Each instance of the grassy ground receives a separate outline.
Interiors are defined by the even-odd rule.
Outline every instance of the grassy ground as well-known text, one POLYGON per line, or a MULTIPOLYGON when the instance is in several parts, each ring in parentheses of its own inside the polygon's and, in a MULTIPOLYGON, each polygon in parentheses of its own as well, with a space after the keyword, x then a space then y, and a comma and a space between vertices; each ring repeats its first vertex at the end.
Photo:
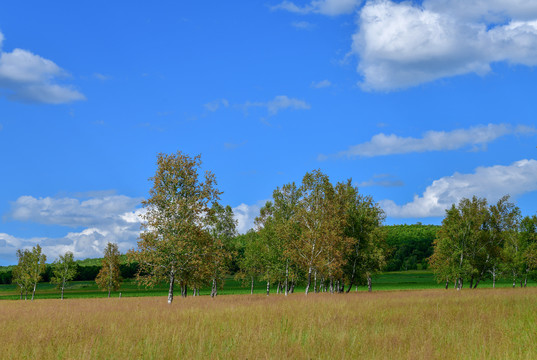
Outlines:
MULTIPOLYGON (((438 284, 435 279, 433 273, 429 271, 406 271, 402 272, 390 272, 377 275, 373 279, 373 290, 409 290, 442 289, 445 284, 438 284)), ((66 299, 83 298, 99 298, 106 297, 107 293, 98 289, 94 281, 79 281, 70 283, 64 294, 66 299)), ((113 293, 113 297, 118 297, 121 291, 122 297, 155 296, 167 296, 168 284, 164 284, 150 289, 139 287, 133 280, 126 280, 119 291, 113 293)), ((250 288, 231 278, 226 281, 224 288, 218 293, 224 295, 250 294, 250 288)), ((36 294, 36 299, 52 299, 59 298, 60 292, 53 285, 46 283, 39 283, 36 294)), ((15 285, 0 285, 0 300, 14 300, 20 297, 15 285)), ((266 282, 255 282, 254 294, 266 294, 266 282)), ((512 287, 512 282, 507 280, 497 281, 496 287, 512 287)), ((488 288, 492 287, 491 281, 479 283, 479 288, 488 288)), ((210 287, 200 290, 200 295, 210 295, 210 287)), ((295 292, 304 292, 304 285, 296 287, 295 292)), ((359 287, 358 291, 366 291, 366 287, 359 287)), ((530 282, 527 286, 535 286, 535 282, 530 282)), ((181 291, 176 287, 176 294, 181 291)), ((271 293, 275 292, 274 286, 271 293)), ((357 289, 353 288, 353 292, 357 289)))
POLYGON ((223 359, 279 359, 283 358, 312 359, 537 359, 537 301, 537 288, 519 289, 505 289, 393 291, 364 292, 345 294, 294 294, 288 297, 255 295, 177 298, 170 307, 164 299, 152 297, 101 299, 44 300, 31 302, 19 301, 3 301, 0 307, 2 350, 0 357, 4 359, 196 359, 200 358, 223 359))

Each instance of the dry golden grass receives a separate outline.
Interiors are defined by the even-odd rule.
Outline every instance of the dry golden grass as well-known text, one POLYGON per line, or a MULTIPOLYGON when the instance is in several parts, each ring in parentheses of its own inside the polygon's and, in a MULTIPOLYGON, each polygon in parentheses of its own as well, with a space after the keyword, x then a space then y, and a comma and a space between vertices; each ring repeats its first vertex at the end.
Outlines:
POLYGON ((389 359, 537 359, 537 288, 527 289, 466 290, 461 292, 441 290, 385 292, 341 295, 295 294, 290 297, 249 295, 187 298, 176 298, 172 306, 167 306, 165 298, 83 299, 70 300, 2 301, 0 305, 0 358, 11 359, 172 359, 212 358, 251 359, 258 358, 389 359))

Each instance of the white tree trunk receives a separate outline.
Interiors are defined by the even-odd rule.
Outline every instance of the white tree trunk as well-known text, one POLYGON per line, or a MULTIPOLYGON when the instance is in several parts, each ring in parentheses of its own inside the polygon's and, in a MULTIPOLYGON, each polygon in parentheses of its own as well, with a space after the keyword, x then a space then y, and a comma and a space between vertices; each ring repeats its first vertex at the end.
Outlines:
POLYGON ((458 278, 457 286, 457 290, 461 290, 463 286, 463 282, 461 277, 458 278))
POLYGON ((170 280, 168 298, 168 304, 172 304, 173 300, 173 296, 174 278, 174 274, 175 276, 173 269, 170 273, 170 280))
POLYGON ((270 292, 270 280, 268 280, 267 283, 267 296, 269 296, 270 292))
POLYGON ((212 286, 211 297, 213 297, 217 296, 217 283, 216 278, 213 278, 212 286))
POLYGON ((288 286, 289 268, 288 270, 289 264, 289 260, 287 260, 286 263, 286 267, 285 284, 285 296, 288 296, 288 290, 289 286, 288 286))
POLYGON ((254 285, 254 278, 255 277, 251 276, 251 295, 253 295, 254 285))
POLYGON ((308 277, 307 284, 305 292, 305 295, 308 295, 311 282, 312 268, 310 265, 308 272, 308 277))

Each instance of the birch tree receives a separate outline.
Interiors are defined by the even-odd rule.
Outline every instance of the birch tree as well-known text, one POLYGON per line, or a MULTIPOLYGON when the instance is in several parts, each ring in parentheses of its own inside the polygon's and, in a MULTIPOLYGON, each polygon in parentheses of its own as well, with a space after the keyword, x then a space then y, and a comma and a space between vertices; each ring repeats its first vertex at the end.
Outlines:
POLYGON ((371 290, 371 278, 373 274, 381 270, 385 264, 385 255, 386 251, 385 240, 385 233, 381 227, 385 217, 384 212, 371 196, 365 196, 360 194, 357 187, 352 186, 352 180, 350 179, 345 183, 338 183, 336 187, 341 204, 342 216, 345 220, 343 227, 342 236, 348 244, 343 270, 348 287, 347 292, 350 291, 353 285, 368 285, 369 290, 371 290))
POLYGON ((234 218, 232 209, 229 205, 224 207, 217 203, 211 208, 211 220, 210 231, 213 241, 212 248, 210 252, 210 260, 208 263, 211 269, 212 284, 211 297, 217 296, 219 286, 223 286, 223 281, 229 270, 229 266, 232 258, 231 241, 237 234, 236 228, 237 222, 234 218))
POLYGON ((204 264, 213 244, 212 238, 208 230, 210 223, 210 207, 219 200, 220 193, 216 188, 216 181, 214 175, 207 171, 200 176, 201 159, 199 155, 194 157, 178 152, 174 154, 169 155, 160 153, 157 157, 157 169, 155 175, 150 179, 153 183, 149 198, 141 203, 147 211, 143 217, 142 230, 138 244, 138 250, 130 252, 131 259, 139 263, 137 278, 141 284, 152 286, 165 280, 169 282, 168 303, 172 304, 174 293, 174 283, 179 282, 182 289, 186 289, 188 282, 199 277, 198 270, 203 268, 199 265, 204 264))
POLYGON ((17 252, 18 264, 14 267, 13 272, 13 278, 12 282, 16 284, 19 288, 20 292, 20 298, 22 301, 23 293, 26 301, 28 292, 32 290, 32 284, 31 271, 32 267, 31 258, 31 252, 28 250, 23 250, 19 249, 17 252))
POLYGON ((99 288, 103 289, 108 291, 108 298, 110 298, 112 290, 117 291, 120 286, 122 281, 120 273, 120 253, 117 244, 111 243, 109 241, 104 251, 104 256, 102 260, 102 266, 95 280, 99 288))
POLYGON ((32 250, 26 253, 27 261, 27 269, 32 288, 32 295, 31 300, 33 300, 36 292, 37 285, 42 279, 42 274, 46 269, 46 255, 42 253, 42 249, 38 243, 37 245, 32 248, 32 250))
POLYGON ((273 202, 271 222, 272 230, 272 237, 271 242, 274 254, 273 259, 273 271, 278 282, 278 290, 282 286, 284 293, 287 297, 290 289, 290 275, 293 271, 293 267, 295 263, 291 251, 291 244, 297 241, 300 231, 300 225, 297 220, 297 215, 298 203, 301 196, 301 192, 293 182, 276 189, 273 193, 273 202))
POLYGON ((281 254, 275 230, 274 213, 274 206, 271 201, 267 201, 264 206, 260 209, 260 213, 258 217, 256 217, 254 222, 259 236, 259 241, 257 249, 257 254, 253 255, 258 257, 261 270, 261 279, 266 280, 266 291, 267 297, 270 293, 270 285, 278 279, 281 273, 281 254))
POLYGON ((522 219, 520 226, 519 240, 522 248, 523 248, 523 258, 521 262, 521 270, 524 276, 524 288, 527 284, 527 278, 531 271, 537 270, 537 216, 533 215, 534 216, 527 216, 522 219))
POLYGON ((252 295, 254 291, 254 282, 262 276, 263 270, 263 260, 260 255, 262 251, 261 239, 258 232, 251 229, 244 235, 245 241, 244 253, 239 262, 239 267, 240 269, 235 278, 242 279, 244 283, 249 283, 251 292, 252 295))
POLYGON ((306 173, 302 181, 300 191, 302 196, 298 202, 296 217, 301 229, 300 235, 291 245, 291 251, 298 264, 303 268, 307 275, 306 284, 306 295, 309 293, 314 272, 326 265, 327 261, 328 248, 337 240, 340 219, 338 219, 335 198, 335 191, 327 175, 323 174, 320 170, 316 170, 311 173, 306 173))
POLYGON ((453 267, 448 272, 452 274, 458 290, 462 288, 464 280, 475 276, 476 271, 473 265, 474 260, 480 249, 480 245, 479 241, 482 234, 483 226, 487 218, 488 212, 486 199, 481 199, 474 196, 471 200, 465 198, 461 200, 457 206, 454 203, 449 210, 446 210, 446 216, 442 222, 442 227, 438 234, 437 244, 444 250, 442 254, 452 259, 446 260, 436 257, 436 261, 432 265, 435 272, 443 277, 446 272, 444 269, 435 267, 447 264, 453 267))
POLYGON ((450 281, 445 277, 450 277, 456 283, 455 288, 461 289, 465 280, 469 281, 469 288, 475 288, 483 278, 492 273, 494 277, 501 261, 502 251, 504 256, 517 246, 516 242, 520 211, 506 196, 501 199, 494 206, 488 206, 486 199, 474 197, 470 199, 462 199, 456 207, 455 203, 447 212, 435 241, 435 250, 431 260, 432 267, 439 281, 450 281))
POLYGON ((64 298, 64 290, 68 281, 71 281, 76 276, 78 272, 76 263, 74 261, 74 256, 72 252, 68 251, 64 255, 60 255, 58 259, 53 263, 53 276, 51 279, 51 283, 56 284, 61 291, 61 300, 65 299, 64 298))

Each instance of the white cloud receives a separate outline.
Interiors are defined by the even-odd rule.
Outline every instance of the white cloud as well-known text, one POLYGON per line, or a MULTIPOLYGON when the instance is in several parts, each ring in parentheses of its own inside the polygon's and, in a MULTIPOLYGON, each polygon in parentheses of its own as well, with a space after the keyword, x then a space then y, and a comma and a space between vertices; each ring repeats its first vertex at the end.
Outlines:
MULTIPOLYGON (((520 126, 514 127, 508 124, 489 124, 474 127, 467 129, 457 129, 449 132, 443 131, 429 131, 424 134, 422 138, 402 137, 392 134, 388 135, 381 133, 373 136, 370 141, 352 146, 348 149, 337 154, 336 157, 353 157, 357 156, 368 157, 372 157, 386 155, 433 151, 452 150, 460 149, 469 146, 484 146, 498 138, 503 136, 515 134, 533 134, 537 132, 535 128, 520 126)), ((320 155, 319 159, 324 160, 329 157, 325 155, 320 155)))
POLYGON ((380 205, 386 212, 388 216, 396 218, 435 217, 445 216, 445 210, 457 203, 463 198, 471 198, 472 196, 485 197, 491 202, 495 202, 503 196, 507 194, 514 196, 532 192, 537 190, 537 161, 532 159, 528 160, 524 159, 507 166, 498 165, 490 167, 478 167, 473 174, 464 174, 456 173, 451 176, 444 177, 434 181, 421 196, 416 195, 412 202, 400 206, 390 200, 380 201, 380 205))
POLYGON ((329 87, 333 84, 330 81, 325 79, 326 80, 324 80, 317 82, 312 82, 311 85, 312 89, 313 88, 319 89, 329 87))
POLYGON ((528 1, 482 0, 426 0, 421 6, 408 2, 397 3, 387 0, 368 1, 361 11, 358 23, 359 30, 353 37, 352 52, 359 57, 358 71, 363 75, 364 79, 361 85, 364 89, 386 91, 400 89, 446 77, 471 73, 483 75, 489 72, 491 63, 502 61, 532 66, 537 64, 537 6, 528 1))
MULTIPOLYGON (((94 197, 84 200, 72 197, 54 198, 49 197, 37 198, 30 196, 22 196, 12 203, 12 208, 6 218, 12 220, 49 225, 66 226, 76 230, 67 232, 65 236, 56 238, 19 238, 8 234, 0 233, 0 261, 15 262, 16 249, 29 248, 39 243, 50 262, 67 251, 72 251, 77 259, 101 257, 104 248, 108 242, 117 243, 122 253, 136 247, 140 232, 141 216, 145 213, 145 209, 139 207, 141 199, 118 195, 109 195, 109 192, 93 192, 94 197)), ((241 204, 233 208, 234 216, 238 223, 237 229, 239 233, 245 233, 254 226, 254 219, 258 216, 260 208, 264 205, 266 201, 260 201, 253 205, 241 204)))
POLYGON ((261 207, 265 205, 266 201, 259 201, 255 204, 249 205, 243 203, 233 208, 234 217, 238 222, 237 231, 242 234, 247 232, 250 229, 254 228, 254 220, 259 214, 261 207))
POLYGON ((66 72, 50 60, 41 57, 26 50, 16 48, 11 52, 6 52, 2 51, 2 43, 5 37, 0 32, 0 89, 7 90, 8 98, 19 101, 26 102, 35 102, 55 104, 64 103, 85 99, 84 95, 69 86, 56 84, 55 80, 66 76, 66 72))
POLYGON ((273 99, 269 101, 265 102, 247 102, 241 106, 246 111, 251 107, 261 107, 266 108, 270 116, 276 115, 279 111, 288 109, 299 110, 306 110, 312 108, 309 104, 302 100, 294 98, 291 98, 285 95, 278 95, 273 99))
POLYGON ((224 99, 219 99, 208 103, 204 104, 204 108, 208 111, 210 112, 214 112, 218 110, 221 106, 226 107, 230 106, 228 100, 224 99))
POLYGON ((243 146, 248 142, 246 140, 239 143, 235 143, 227 142, 224 143, 224 147, 229 150, 233 150, 243 146))
POLYGON ((315 25, 309 22, 305 21, 296 21, 291 23, 292 26, 298 29, 305 30, 310 30, 314 28, 315 26, 315 25))
MULTIPOLYGON (((0 254, 7 254, 6 249, 10 249, 11 252, 10 248, 17 249, 21 247, 21 241, 17 238, 8 234, 2 233, 0 233, 0 254)), ((16 255, 13 253, 9 255, 16 255)))
POLYGON ((521 0, 424 0, 424 7, 436 12, 449 14, 458 18, 466 19, 476 21, 484 20, 493 23, 502 23, 506 18, 513 19, 530 20, 537 17, 537 4, 535 1, 521 0))
POLYGON ((94 78, 95 78, 99 80, 104 81, 108 80, 110 77, 106 75, 99 73, 95 73, 93 74, 94 78))
POLYGON ((130 211, 140 204, 141 198, 132 198, 120 195, 114 195, 110 196, 95 197, 82 201, 76 198, 53 198, 49 197, 41 198, 37 198, 30 196, 22 196, 12 203, 10 212, 7 216, 14 220, 30 222, 51 225, 56 225, 73 227, 103 225, 115 221, 117 216, 130 211))
POLYGON ((12 208, 7 218, 13 220, 49 225, 64 226, 74 228, 83 228, 79 231, 72 231, 59 238, 33 238, 27 239, 14 237, 7 234, 0 234, 0 259, 14 261, 15 251, 20 248, 31 247, 38 243, 42 246, 44 252, 51 261, 66 251, 72 251, 76 258, 101 257, 104 248, 108 242, 117 243, 121 252, 125 252, 130 249, 135 248, 140 231, 141 216, 146 210, 139 208, 141 199, 118 195, 108 196, 99 196, 97 192, 95 197, 81 201, 80 199, 67 197, 61 198, 37 198, 30 196, 22 196, 12 203, 12 208))
POLYGON ((298 99, 288 97, 284 95, 279 95, 272 100, 266 103, 266 106, 270 115, 276 115, 280 110, 289 109, 299 110, 310 109, 310 105, 303 101, 298 99))
POLYGON ((280 9, 296 13, 305 14, 312 13, 316 13, 324 15, 334 16, 351 13, 361 4, 362 0, 314 0, 304 6, 299 6, 290 1, 285 1, 271 8, 274 10, 280 9))

